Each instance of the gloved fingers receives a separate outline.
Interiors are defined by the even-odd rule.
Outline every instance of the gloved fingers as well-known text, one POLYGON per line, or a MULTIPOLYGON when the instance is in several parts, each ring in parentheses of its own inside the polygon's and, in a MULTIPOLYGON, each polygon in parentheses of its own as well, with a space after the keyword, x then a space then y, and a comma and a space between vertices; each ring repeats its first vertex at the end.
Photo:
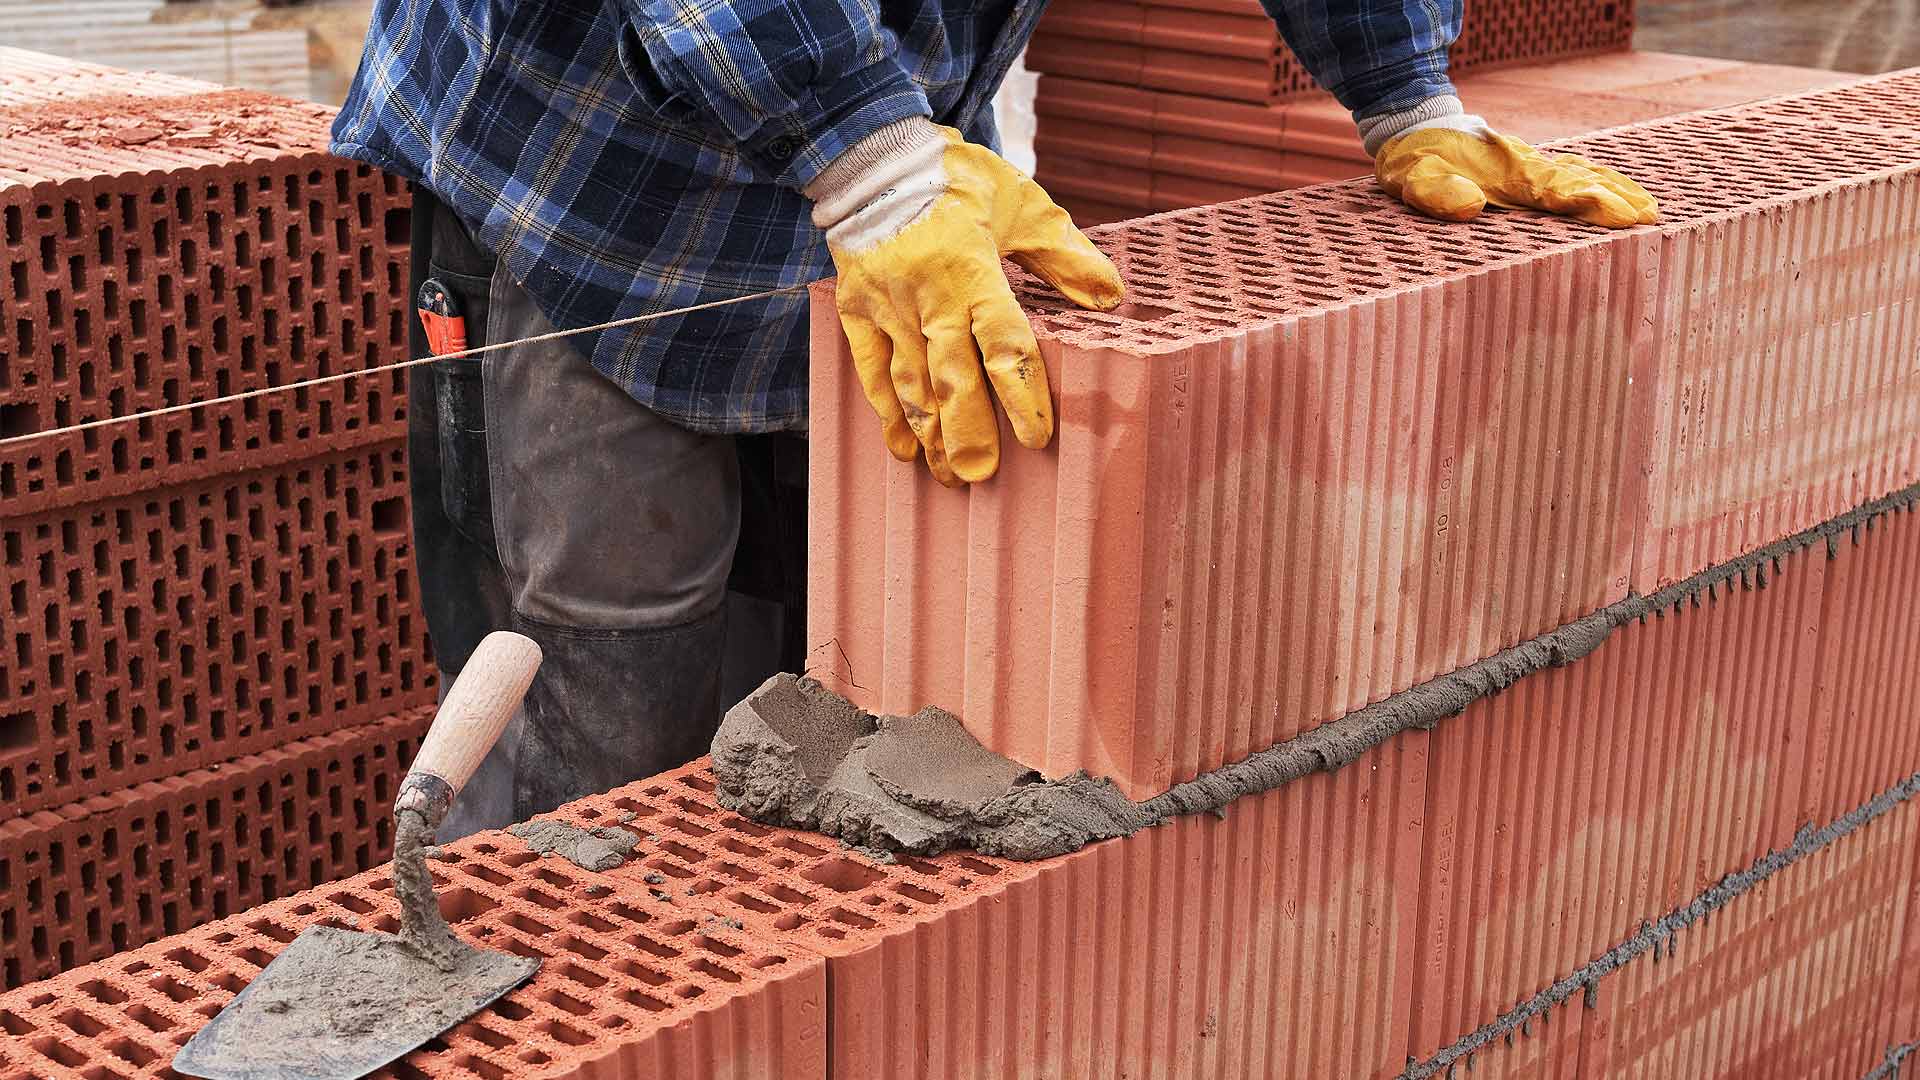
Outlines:
POLYGON ((1055 426, 1046 369, 1034 333, 1010 290, 1001 293, 978 301, 972 313, 972 337, 976 341, 989 379, 1019 443, 1030 449, 1042 449, 1050 442, 1055 426))
POLYGON ((952 470, 945 448, 938 402, 929 368, 928 342, 922 330, 917 326, 895 328, 889 335, 892 347, 889 375, 906 422, 925 453, 928 467, 934 478, 944 486, 955 487, 961 483, 952 470))
POLYGON ((1002 251, 1018 265, 1040 277, 1080 307, 1109 312, 1124 300, 1125 288, 1113 263, 1075 226, 1066 211, 1057 206, 1038 184, 1009 167, 1016 189, 1011 196, 1017 201, 1010 229, 1000 238, 1002 251))
POLYGON ((932 391, 939 419, 939 432, 949 470, 958 481, 971 483, 990 479, 997 470, 999 459, 999 433, 997 419, 982 374, 980 361, 965 310, 942 310, 923 321, 932 391))
POLYGON ((840 313, 856 372, 864 393, 881 422, 883 440, 890 454, 898 460, 913 461, 921 445, 908 423, 891 376, 892 342, 869 317, 842 309, 840 313))
POLYGON ((1452 162, 1440 154, 1423 150, 1390 158, 1383 156, 1377 175, 1382 185, 1389 193, 1417 211, 1442 220, 1465 221, 1478 217, 1489 200, 1485 190, 1452 162))
POLYGON ((1640 212, 1632 203, 1611 188, 1597 173, 1583 165, 1550 160, 1520 140, 1495 135, 1494 139, 1510 148, 1516 168, 1491 192, 1497 198, 1571 217, 1593 224, 1614 229, 1639 224, 1640 212))
POLYGON ((1637 224, 1654 224, 1658 219, 1658 204, 1656 199, 1637 182, 1613 169, 1590 161, 1578 155, 1562 154, 1553 159, 1556 163, 1584 168, 1590 171, 1606 186, 1633 207, 1637 215, 1637 224))

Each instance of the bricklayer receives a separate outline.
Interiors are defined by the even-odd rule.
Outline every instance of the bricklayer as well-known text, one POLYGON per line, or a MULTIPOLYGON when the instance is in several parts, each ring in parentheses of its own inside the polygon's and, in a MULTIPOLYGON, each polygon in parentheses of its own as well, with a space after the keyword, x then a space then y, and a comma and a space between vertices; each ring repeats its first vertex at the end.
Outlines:
MULTIPOLYGON (((63 75, 47 57, 15 73, 10 49, 0 90, 0 289, 7 302, 0 324, 0 439, 403 359, 406 348, 407 192, 395 179, 324 153, 331 112, 318 106, 247 92, 197 87, 155 97, 151 78, 81 64, 63 75)), ((393 437, 403 431, 404 379, 394 373, 124 425, 0 447, 0 500, 24 513, 306 456, 317 439, 337 449, 393 437)))
POLYGON ((1466 225, 1427 221, 1392 203, 1368 181, 1309 188, 1095 230, 1128 279, 1132 304, 1113 315, 1075 310, 1036 284, 1020 285, 1056 386, 1058 434, 1047 452, 1006 451, 995 481, 952 492, 883 452, 824 291, 815 306, 812 535, 818 536, 808 631, 815 665, 865 706, 899 713, 933 702, 954 710, 985 743, 1054 776, 1085 767, 1142 796, 1564 623, 1624 595, 1683 577, 1920 479, 1920 372, 1911 368, 1920 249, 1920 132, 1859 126, 1837 141, 1830 126, 1768 121, 1769 156, 1748 154, 1759 114, 1733 109, 1675 117, 1556 144, 1639 176, 1663 202, 1663 225, 1614 233, 1534 213, 1492 213, 1466 225))
MULTIPOLYGON (((1114 2, 1107 0, 1057 0, 1042 19, 1029 46, 1026 63, 1035 72, 1261 104, 1313 93, 1314 82, 1280 38, 1272 20, 1254 0, 1114 2)), ((1450 52, 1450 67, 1455 73, 1629 48, 1634 18, 1632 0, 1557 0, 1551 3, 1499 0, 1468 8, 1461 35, 1450 52)))
MULTIPOLYGON (((1042 184, 1086 225, 1259 195, 1267 192, 1371 174, 1372 164, 1361 145, 1349 112, 1321 93, 1276 105, 1258 105, 1049 75, 1041 78, 1036 98, 1036 151, 1042 184)), ((1468 75, 1456 81, 1464 101, 1498 129, 1534 142, 1765 96, 1833 85, 1853 78, 1841 73, 1641 52, 1624 52, 1506 68, 1468 75)))
POLYGON ((38 513, 8 514, 0 526, 0 642, 0 821, 373 719, 433 700, 435 676, 414 594, 403 443, 390 443, 38 513))
POLYGON ((396 716, 73 802, 0 825, 0 979, 8 988, 127 950, 287 894, 366 869, 391 856, 390 801, 431 715, 418 708, 396 716))

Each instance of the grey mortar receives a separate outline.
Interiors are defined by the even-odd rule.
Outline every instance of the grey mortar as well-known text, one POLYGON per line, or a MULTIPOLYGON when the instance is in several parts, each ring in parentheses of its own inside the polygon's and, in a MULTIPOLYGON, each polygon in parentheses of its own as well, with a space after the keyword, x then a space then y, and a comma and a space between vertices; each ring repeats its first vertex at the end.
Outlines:
MULTIPOLYGON (((1773 876, 1874 821, 1920 793, 1920 773, 1916 773, 1823 827, 1803 826, 1789 845, 1766 854, 1745 869, 1729 874, 1685 904, 1644 925, 1634 935, 1422 1062, 1411 1060, 1399 1080, 1422 1080, 1447 1070, 1494 1040, 1524 1028, 1579 992, 1588 1008, 1597 1004, 1598 981, 1640 956, 1651 952, 1657 963, 1663 945, 1671 958, 1675 951, 1678 933, 1708 919, 1714 911, 1773 876)), ((1888 1064, 1897 1071, 1899 1058, 1890 1055, 1888 1064)))
POLYGON ((1221 811, 1237 798, 1274 789, 1315 772, 1334 772, 1407 729, 1429 729, 1528 675, 1586 657, 1623 625, 1717 600, 1722 590, 1766 588, 1786 557, 1822 542, 1833 559, 1843 535, 1855 542, 1884 514, 1912 511, 1920 495, 1916 484, 1647 595, 1633 594, 1582 618, 1183 783, 1142 802, 1129 801, 1110 781, 1081 773, 1049 780, 981 746, 952 715, 931 706, 910 718, 871 716, 814 680, 779 674, 727 713, 711 746, 721 804, 754 819, 835 835, 854 847, 881 853, 930 854, 960 846, 1014 859, 1045 859, 1187 814, 1221 811))
POLYGON ((592 871, 606 871, 623 864, 641 840, 638 835, 625 829, 608 826, 585 828, 553 819, 538 819, 510 826, 507 831, 525 842, 530 849, 541 854, 555 854, 580 867, 592 871))
POLYGON ((1904 1059, 1920 1048, 1920 1043, 1906 1043, 1890 1047, 1879 1065, 1866 1075, 1862 1080, 1898 1080, 1904 1059))

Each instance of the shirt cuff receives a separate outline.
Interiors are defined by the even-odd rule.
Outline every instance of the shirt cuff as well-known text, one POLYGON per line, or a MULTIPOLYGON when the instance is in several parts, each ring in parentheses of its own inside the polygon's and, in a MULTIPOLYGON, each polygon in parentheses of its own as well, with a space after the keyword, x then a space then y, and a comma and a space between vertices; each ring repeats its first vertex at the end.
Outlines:
POLYGON ((1444 50, 1434 50, 1384 67, 1362 72, 1342 83, 1336 90, 1336 95, 1358 121, 1411 109, 1428 100, 1439 97, 1458 97, 1447 71, 1447 57, 1444 50))
POLYGON ((882 129, 906 119, 930 117, 932 111, 923 91, 895 61, 889 60, 846 75, 807 94, 794 114, 768 123, 741 147, 748 160, 786 187, 805 188, 836 159, 882 129))

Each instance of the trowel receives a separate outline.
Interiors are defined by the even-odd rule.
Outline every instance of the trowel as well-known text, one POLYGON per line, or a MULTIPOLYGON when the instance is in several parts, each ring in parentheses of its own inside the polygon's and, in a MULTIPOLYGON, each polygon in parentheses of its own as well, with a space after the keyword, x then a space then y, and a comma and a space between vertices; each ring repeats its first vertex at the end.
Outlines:
POLYGON ((265 969, 179 1051, 171 1065, 179 1073, 208 1080, 351 1080, 380 1069, 484 1008, 534 975, 540 960, 470 946, 454 937, 438 906, 424 856, 455 797, 475 771, 522 700, 542 659, 538 644, 521 635, 496 631, 481 642, 443 701, 396 796, 393 880, 403 910, 399 935, 317 926, 306 928, 265 969))

